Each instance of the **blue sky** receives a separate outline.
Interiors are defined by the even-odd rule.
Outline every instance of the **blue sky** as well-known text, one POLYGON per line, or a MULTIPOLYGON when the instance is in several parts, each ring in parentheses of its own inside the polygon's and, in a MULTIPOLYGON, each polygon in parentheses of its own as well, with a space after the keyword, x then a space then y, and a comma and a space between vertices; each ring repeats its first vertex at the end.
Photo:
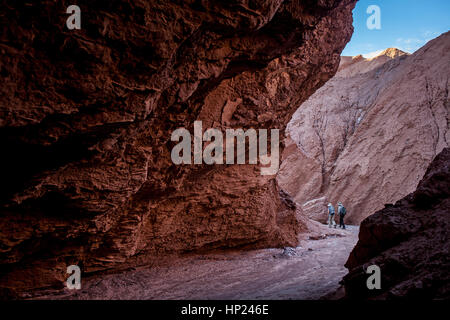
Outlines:
POLYGON ((450 0, 359 0, 353 12, 354 24, 354 33, 352 38, 341 55, 353 56, 361 54, 367 57, 373 56, 386 48, 393 47, 412 53, 424 45, 430 40, 445 32, 450 30, 450 0), (376 5, 380 7, 381 11, 381 30, 369 30, 366 23, 370 15, 366 11, 370 5, 376 5))

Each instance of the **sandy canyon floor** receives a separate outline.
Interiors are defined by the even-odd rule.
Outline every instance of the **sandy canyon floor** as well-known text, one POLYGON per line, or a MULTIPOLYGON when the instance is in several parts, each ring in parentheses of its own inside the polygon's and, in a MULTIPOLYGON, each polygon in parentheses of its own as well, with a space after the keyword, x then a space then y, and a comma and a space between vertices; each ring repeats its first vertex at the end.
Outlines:
POLYGON ((141 267, 118 274, 112 274, 89 278, 82 281, 82 289, 75 291, 70 290, 41 292, 37 299, 319 299, 335 291, 340 287, 339 282, 348 271, 344 266, 350 252, 357 242, 359 227, 349 226, 344 230, 319 226, 314 235, 301 240, 299 247, 282 249, 266 249, 246 251, 230 251, 182 257, 165 266, 141 267))

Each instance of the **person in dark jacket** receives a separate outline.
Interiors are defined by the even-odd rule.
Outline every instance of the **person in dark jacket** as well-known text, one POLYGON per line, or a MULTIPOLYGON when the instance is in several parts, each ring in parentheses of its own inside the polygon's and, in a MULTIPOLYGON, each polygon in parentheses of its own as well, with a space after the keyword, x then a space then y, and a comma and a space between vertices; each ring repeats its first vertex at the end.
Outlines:
POLYGON ((346 209, 341 202, 338 202, 338 206, 339 222, 339 226, 343 229, 345 229, 344 218, 346 214, 346 209))

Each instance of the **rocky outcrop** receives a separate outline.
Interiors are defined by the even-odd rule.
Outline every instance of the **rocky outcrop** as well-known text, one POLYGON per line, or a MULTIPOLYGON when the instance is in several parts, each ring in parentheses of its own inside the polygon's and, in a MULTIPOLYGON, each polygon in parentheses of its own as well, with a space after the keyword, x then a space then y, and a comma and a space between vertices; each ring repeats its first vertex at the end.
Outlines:
POLYGON ((203 120, 203 128, 277 128, 283 130, 296 108, 336 72, 341 51, 352 34, 351 13, 356 0, 306 1, 162 1, 80 1, 82 30, 67 30, 65 9, 72 3, 66 1, 16 2, 5 4, 1 22, 0 142, 4 154, 1 165, 0 262, 0 286, 18 291, 52 285, 62 286, 68 264, 78 264, 86 274, 108 269, 116 270, 148 261, 159 255, 224 247, 253 247, 295 245, 300 224, 289 196, 281 191, 273 176, 261 176, 259 165, 173 165, 170 156, 172 131, 181 126, 191 131, 195 120, 203 120))
POLYGON ((449 258, 450 244, 449 230, 450 226, 450 149, 446 148, 433 161, 419 185, 416 191, 393 205, 389 205, 363 221, 360 228, 359 240, 352 252, 346 264, 350 272, 343 278, 347 298, 365 298, 388 299, 402 298, 425 299, 449 299, 450 285, 450 262, 449 258), (381 290, 368 290, 366 286, 367 275, 364 269, 373 264, 379 266, 381 271, 381 290))
POLYGON ((326 220, 326 206, 328 202, 336 203, 341 200, 348 210, 347 221, 352 224, 359 224, 364 218, 383 208, 385 204, 393 203, 414 191, 431 161, 450 141, 449 121, 450 117, 449 83, 450 31, 431 42, 410 56, 396 49, 388 49, 373 59, 365 59, 361 56, 342 58, 338 73, 303 104, 299 108, 288 125, 287 132, 289 136, 283 156, 284 160, 278 178, 279 183, 286 192, 291 195, 307 216, 322 222, 326 220))

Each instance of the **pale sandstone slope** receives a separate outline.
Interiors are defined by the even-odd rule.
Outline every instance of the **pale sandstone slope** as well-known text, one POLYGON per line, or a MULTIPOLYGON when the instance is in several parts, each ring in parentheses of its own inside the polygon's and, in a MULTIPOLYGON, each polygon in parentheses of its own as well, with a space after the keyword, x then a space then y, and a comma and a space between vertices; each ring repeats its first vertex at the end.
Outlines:
POLYGON ((299 107, 288 125, 287 132, 289 137, 283 157, 284 161, 278 177, 279 183, 303 208, 307 215, 321 221, 326 220, 325 206, 328 201, 334 202, 342 201, 348 209, 348 222, 356 224, 388 203, 392 203, 402 198, 414 190, 431 161, 449 143, 449 101, 448 97, 450 66, 450 33, 446 32, 409 57, 391 48, 372 60, 359 57, 355 59, 342 58, 340 72, 299 107))
POLYGON ((395 48, 388 48, 382 52, 378 55, 372 58, 364 58, 361 54, 353 57, 347 56, 342 56, 339 68, 336 77, 343 78, 347 78, 352 77, 359 74, 363 74, 368 72, 376 68, 389 61, 398 57, 407 56, 407 53, 395 48))

